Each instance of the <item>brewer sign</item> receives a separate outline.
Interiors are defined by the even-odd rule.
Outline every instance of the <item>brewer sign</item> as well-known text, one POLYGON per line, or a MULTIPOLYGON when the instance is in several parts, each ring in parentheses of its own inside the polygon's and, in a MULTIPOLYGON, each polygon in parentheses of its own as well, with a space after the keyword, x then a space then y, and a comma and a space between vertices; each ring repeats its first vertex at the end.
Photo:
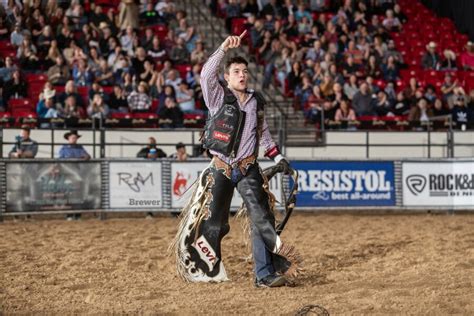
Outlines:
POLYGON ((392 162, 360 162, 356 161, 338 162, 314 161, 297 161, 291 164, 299 173, 299 193, 297 196, 297 206, 313 207, 334 206, 391 206, 395 205, 395 193, 394 168, 392 162))
POLYGON ((474 205, 474 162, 459 162, 454 161, 450 162, 403 162, 402 167, 403 181, 402 185, 403 189, 403 205, 408 206, 470 206, 474 205))

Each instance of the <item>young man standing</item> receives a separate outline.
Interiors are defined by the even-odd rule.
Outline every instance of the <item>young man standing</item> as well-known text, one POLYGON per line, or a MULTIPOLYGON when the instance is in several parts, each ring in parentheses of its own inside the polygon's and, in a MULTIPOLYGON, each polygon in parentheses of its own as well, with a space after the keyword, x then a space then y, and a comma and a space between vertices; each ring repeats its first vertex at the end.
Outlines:
POLYGON ((212 139, 207 146, 213 156, 211 163, 201 174, 192 198, 187 207, 183 209, 183 218, 176 240, 176 254, 179 274, 188 281, 220 282, 228 280, 221 258, 221 240, 229 231, 228 217, 232 197, 235 187, 243 198, 250 220, 253 258, 255 265, 255 287, 275 287, 287 285, 288 281, 282 274, 291 264, 287 259, 280 255, 282 243, 275 229, 275 219, 271 209, 268 192, 267 181, 263 176, 257 161, 259 144, 264 147, 266 156, 275 160, 285 172, 289 173, 289 164, 280 153, 270 134, 267 124, 263 116, 262 99, 258 93, 248 89, 248 76, 247 61, 241 57, 233 57, 226 62, 224 77, 228 86, 222 85, 218 80, 219 66, 229 50, 240 47, 245 32, 238 36, 229 36, 211 56, 203 67, 201 75, 201 84, 203 95, 211 117, 210 124, 206 131, 207 137, 212 139), (232 113, 238 113, 237 120, 231 121, 232 113), (221 144, 213 148, 212 142, 221 144), (225 147, 227 151, 218 146, 225 147))

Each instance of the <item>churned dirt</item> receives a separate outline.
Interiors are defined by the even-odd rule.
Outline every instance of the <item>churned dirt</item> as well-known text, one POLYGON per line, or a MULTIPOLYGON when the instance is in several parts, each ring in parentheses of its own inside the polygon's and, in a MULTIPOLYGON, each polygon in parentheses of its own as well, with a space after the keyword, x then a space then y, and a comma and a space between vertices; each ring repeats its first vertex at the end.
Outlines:
POLYGON ((278 314, 293 315, 305 305, 319 304, 333 314, 474 314, 474 215, 364 215, 296 214, 290 221, 282 236, 285 241, 297 246, 305 260, 305 275, 297 279, 297 286, 274 289, 255 289, 252 282, 252 263, 245 261, 246 253, 238 220, 233 219, 231 232, 223 241, 224 262, 231 281, 220 284, 186 284, 176 276, 173 258, 167 255, 167 248, 176 231, 178 219, 165 215, 149 220, 142 218, 118 218, 101 221, 93 218, 72 222, 56 219, 7 220, 0 224, 0 314, 32 313, 65 314, 109 314, 116 313, 139 314, 224 314, 269 315, 278 314))

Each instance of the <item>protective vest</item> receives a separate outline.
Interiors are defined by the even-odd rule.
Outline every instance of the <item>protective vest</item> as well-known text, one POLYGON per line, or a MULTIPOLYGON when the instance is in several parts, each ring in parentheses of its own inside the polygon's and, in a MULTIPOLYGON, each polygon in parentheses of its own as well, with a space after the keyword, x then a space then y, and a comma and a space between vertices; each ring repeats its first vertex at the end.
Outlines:
MULTIPOLYGON (((203 147, 207 149, 215 151, 231 158, 235 157, 239 148, 246 117, 246 113, 240 110, 237 99, 233 93, 226 87, 224 88, 225 94, 223 104, 215 114, 207 120, 203 137, 203 147)), ((257 101, 257 139, 255 153, 257 152, 263 124, 263 120, 265 100, 258 91, 253 94, 257 101)))

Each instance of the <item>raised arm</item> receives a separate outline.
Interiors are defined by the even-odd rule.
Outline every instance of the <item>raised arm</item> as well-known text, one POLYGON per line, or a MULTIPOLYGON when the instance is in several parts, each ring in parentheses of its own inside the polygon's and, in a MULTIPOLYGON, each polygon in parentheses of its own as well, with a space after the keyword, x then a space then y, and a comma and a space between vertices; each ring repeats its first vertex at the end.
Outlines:
POLYGON ((224 93, 223 89, 219 82, 219 66, 224 57, 226 52, 230 49, 239 47, 242 39, 246 32, 245 30, 240 36, 229 36, 209 58, 202 68, 201 77, 201 87, 206 105, 212 113, 215 113, 222 104, 224 93))

